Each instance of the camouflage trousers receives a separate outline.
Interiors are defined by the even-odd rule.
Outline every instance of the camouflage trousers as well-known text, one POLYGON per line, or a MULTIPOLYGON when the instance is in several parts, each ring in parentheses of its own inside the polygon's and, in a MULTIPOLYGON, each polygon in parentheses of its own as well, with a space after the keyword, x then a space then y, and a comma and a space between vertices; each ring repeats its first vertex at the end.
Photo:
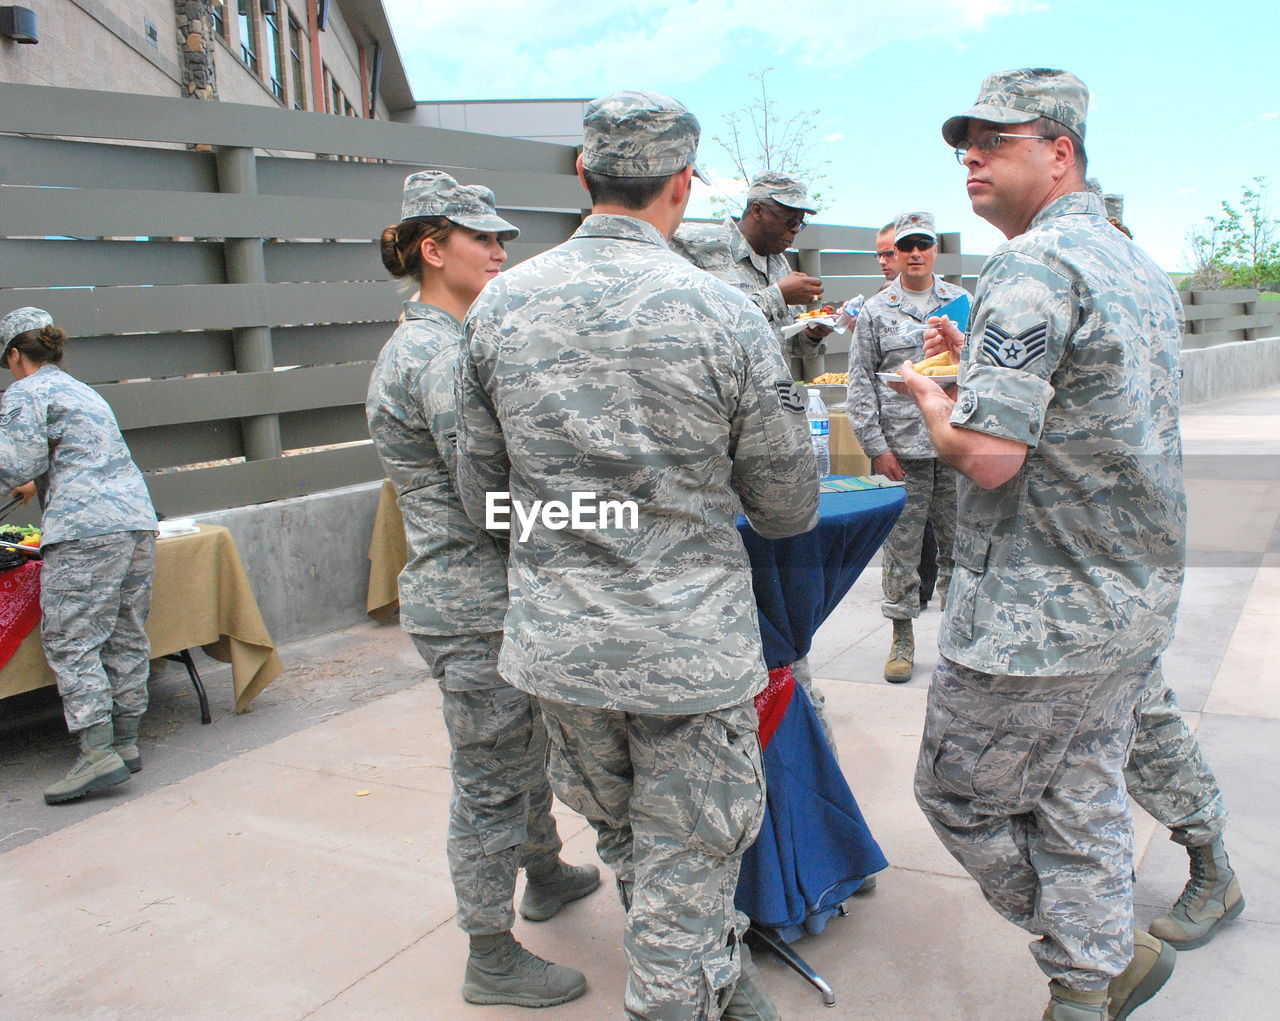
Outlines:
POLYGON ((944 604, 953 566, 952 555, 956 517, 956 472, 939 459, 898 459, 905 476, 906 505, 882 548, 882 613, 888 619, 912 619, 920 614, 920 589, 919 566, 927 521, 932 523, 937 547, 937 573, 936 590, 940 605, 944 604))
POLYGON ((1129 793, 1144 810, 1169 830, 1171 839, 1185 846, 1202 846, 1214 842, 1225 830, 1227 815, 1221 791, 1214 775, 1204 758, 1197 740, 1185 724, 1174 694, 1164 681, 1162 670, 1157 666, 1139 704, 1137 734, 1125 773, 1129 793))
POLYGON ((1011 921, 1041 938, 1031 944, 1031 952, 1046 975, 1074 989, 1099 990, 1126 967, 1132 956, 1133 832, 1123 773, 1135 732, 1138 703, 1157 663, 1098 677, 1015 677, 979 673, 941 657, 932 679, 915 782, 916 799, 944 845, 977 881, 992 907, 1011 921))
POLYGON ((456 898, 458 926, 470 935, 496 934, 510 930, 515 920, 513 901, 518 868, 542 870, 556 863, 562 846, 551 810, 552 797, 546 771, 547 737, 537 700, 507 684, 498 673, 496 660, 502 637, 498 634, 447 636, 411 635, 413 642, 442 685, 444 719, 451 744, 452 791, 447 842, 448 861, 456 898))
POLYGON ((41 632, 45 654, 56 679, 68 728, 73 733, 110 721, 113 716, 141 717, 147 710, 150 644, 145 628, 151 602, 156 538, 154 531, 128 531, 59 542, 43 548, 41 575, 41 632))
POLYGON ((630 971, 624 1001, 625 1017, 634 1021, 712 1021, 720 1016, 737 980, 741 961, 739 945, 749 923, 733 906, 742 855, 759 830, 764 808, 764 774, 753 702, 694 716, 652 716, 542 701, 551 745, 551 779, 560 799, 585 816, 597 832, 599 856, 632 891, 623 940, 630 971))

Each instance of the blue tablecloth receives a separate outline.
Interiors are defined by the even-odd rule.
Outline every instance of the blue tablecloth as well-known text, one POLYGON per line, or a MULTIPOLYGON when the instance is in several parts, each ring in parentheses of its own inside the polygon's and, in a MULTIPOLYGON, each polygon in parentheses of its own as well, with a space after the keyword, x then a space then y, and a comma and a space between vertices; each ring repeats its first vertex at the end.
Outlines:
POLYGON ((749 557, 767 667, 771 669, 796 662, 807 654, 818 627, 838 604, 890 532, 906 501, 904 487, 890 488, 820 495, 820 523, 808 533, 780 540, 763 539, 740 517, 738 527, 749 557))
MULTIPOLYGON (((773 928, 788 942, 808 933, 818 934, 840 905, 869 876, 888 866, 825 739, 805 690, 796 684, 783 720, 763 752, 768 795, 760 836, 744 856, 735 904, 756 924, 773 928)), ((806 535, 765 541, 740 520, 739 527, 750 558, 767 665, 772 669, 793 663, 808 653, 814 633, 847 592, 891 530, 905 503, 905 489, 897 488, 821 495, 819 525, 806 535)))

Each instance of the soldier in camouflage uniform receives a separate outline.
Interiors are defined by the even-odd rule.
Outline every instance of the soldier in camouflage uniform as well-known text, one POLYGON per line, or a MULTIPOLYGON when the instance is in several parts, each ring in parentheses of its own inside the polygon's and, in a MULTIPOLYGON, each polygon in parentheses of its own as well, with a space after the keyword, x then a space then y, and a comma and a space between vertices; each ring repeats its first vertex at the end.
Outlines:
MULTIPOLYGON (((1037 936, 1031 952, 1052 981, 1044 1018, 1060 1021, 1124 1018, 1161 988, 1174 967, 1173 947, 1132 925, 1133 830, 1123 776, 1143 692, 1156 683, 1160 654, 1169 644, 1183 574, 1185 534, 1177 371, 1182 309, 1166 273, 1106 222, 1100 197, 1086 190, 1083 138, 1088 92, 1078 78, 1062 71, 1026 69, 989 76, 974 107, 944 123, 943 135, 968 171, 967 187, 974 210, 1009 237, 982 269, 957 400, 907 366, 902 371, 939 455, 961 471, 953 573, 916 776, 916 798, 945 845, 977 880, 995 909, 1037 936)), ((964 342, 957 329, 937 330, 954 349, 964 342)))
POLYGON ((5 390, 0 413, 0 485, 13 489, 34 481, 42 508, 41 628, 45 653, 58 685, 68 729, 79 737, 80 755, 67 776, 44 791, 47 804, 62 803, 125 781, 142 766, 137 746, 138 723, 147 710, 150 642, 144 629, 150 606, 157 522, 143 476, 134 463, 110 407, 94 390, 59 369, 66 338, 46 311, 28 307, 12 311, 0 321, 3 362, 17 380, 5 390))
POLYGON ((864 303, 850 347, 846 415, 876 473, 906 484, 907 504, 882 549, 882 614, 893 622, 893 637, 883 676, 891 683, 903 683, 911 679, 914 651, 912 621, 921 611, 920 564, 927 523, 932 525, 937 547, 937 587, 944 604, 951 571, 951 548, 955 522, 956 472, 937 457, 918 409, 909 396, 894 392, 876 373, 896 371, 903 361, 921 359, 927 319, 953 303, 968 302, 966 290, 933 274, 938 240, 930 212, 906 212, 896 218, 893 233, 899 276, 864 303))
POLYGON ((825 352, 824 338, 831 332, 830 327, 816 323, 785 341, 780 332, 805 310, 805 304, 819 301, 823 293, 822 280, 791 268, 784 255, 804 226, 805 214, 814 215, 805 185, 789 175, 767 170, 750 180, 745 210, 739 221, 727 216, 721 224, 682 224, 670 240, 671 248, 697 266, 742 290, 758 306, 773 328, 785 360, 789 358, 815 357, 825 352))
POLYGON ((562 863, 546 768, 546 732, 536 700, 506 683, 496 665, 506 604, 506 545, 469 522, 455 490, 456 428, 454 378, 461 335, 460 320, 468 304, 505 262, 504 242, 519 232, 497 215, 490 189, 460 185, 444 172, 427 171, 406 178, 401 222, 383 232, 383 261, 391 273, 420 285, 419 293, 405 305, 402 323, 379 355, 369 385, 367 412, 370 432, 387 475, 396 487, 411 555, 398 581, 402 625, 440 683, 454 779, 446 849, 458 907, 457 921, 471 942, 462 995, 471 1002, 538 1007, 564 1002, 585 992, 586 980, 579 971, 546 962, 525 950, 511 935, 517 869, 525 867, 529 880, 520 913, 539 922, 599 885, 595 866, 570 867, 562 863))
POLYGON ((677 257, 666 245, 687 204, 700 128, 691 112, 667 96, 627 91, 590 103, 586 111, 580 173, 592 195, 593 211, 569 241, 508 271, 481 294, 464 323, 466 343, 460 374, 458 476, 464 505, 475 522, 486 521, 486 494, 505 493, 530 514, 540 501, 608 500, 633 502, 635 517, 564 524, 547 512, 511 550, 512 589, 499 665, 512 684, 541 698, 551 741, 552 781, 559 797, 592 821, 602 859, 614 870, 627 914, 624 945, 630 968, 625 999, 626 1017, 654 1021, 777 1018, 746 957, 745 920, 732 905, 741 856, 757 832, 765 802, 762 763, 752 698, 767 682, 747 558, 734 522, 741 510, 766 537, 804 532, 817 521, 817 484, 802 389, 791 382, 767 322, 745 295, 677 257))

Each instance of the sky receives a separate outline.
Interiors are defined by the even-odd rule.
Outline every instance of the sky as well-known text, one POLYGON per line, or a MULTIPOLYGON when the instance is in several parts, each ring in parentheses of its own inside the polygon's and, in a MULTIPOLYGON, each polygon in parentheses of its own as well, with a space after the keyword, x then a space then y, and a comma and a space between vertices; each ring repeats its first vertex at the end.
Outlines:
MULTIPOLYGON (((418 0, 384 0, 416 100, 589 98, 624 89, 645 89, 673 95, 696 113, 704 129, 698 162, 727 197, 743 193, 730 159, 710 138, 725 131, 725 117, 759 95, 751 73, 765 71, 780 116, 813 113, 811 163, 826 162, 819 221, 877 227, 903 210, 932 210, 940 231, 959 231, 965 253, 988 254, 1004 237, 972 213, 964 189, 964 172, 939 134, 942 121, 972 105, 983 77, 994 71, 1027 66, 1066 68, 1081 77, 1092 92, 1085 139, 1090 171, 1106 191, 1124 195, 1124 218, 1137 240, 1167 271, 1190 269, 1186 237, 1259 175, 1269 178, 1269 214, 1280 215, 1280 16, 1271 2, 1240 0, 1226 7, 1151 0, 916 0, 879 6, 836 0, 601 0, 571 7, 567 0, 480 0, 448 5, 418 0)), ((709 194, 699 185, 688 215, 710 215, 709 194)))

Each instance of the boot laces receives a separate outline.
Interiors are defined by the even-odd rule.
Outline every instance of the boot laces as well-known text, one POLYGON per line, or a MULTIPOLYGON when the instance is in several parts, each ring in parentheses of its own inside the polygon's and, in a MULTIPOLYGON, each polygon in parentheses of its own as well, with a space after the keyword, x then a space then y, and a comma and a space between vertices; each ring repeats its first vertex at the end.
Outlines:
POLYGON ((1176 905, 1186 908, 1201 896, 1210 893, 1213 885, 1208 874, 1213 855, 1211 848, 1190 848, 1190 877, 1176 905))

